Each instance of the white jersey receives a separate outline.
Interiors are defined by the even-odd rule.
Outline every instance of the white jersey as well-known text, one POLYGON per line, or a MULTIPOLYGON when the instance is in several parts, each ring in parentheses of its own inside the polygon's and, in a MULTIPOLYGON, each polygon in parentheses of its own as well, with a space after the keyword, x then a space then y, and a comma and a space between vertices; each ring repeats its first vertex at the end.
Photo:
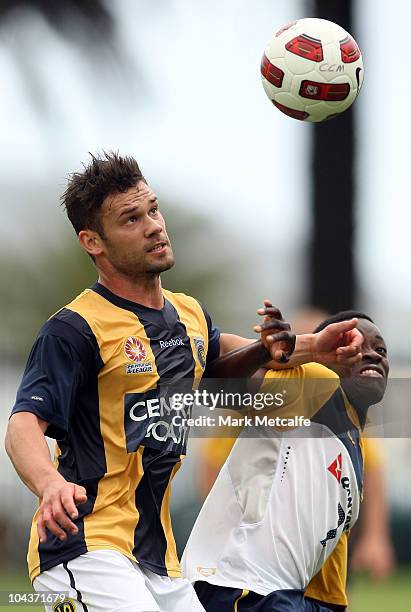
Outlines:
POLYGON ((265 595, 276 590, 305 588, 333 550, 342 534, 351 528, 358 516, 362 484, 362 460, 359 431, 350 418, 351 409, 339 387, 312 418, 311 426, 281 433, 267 427, 254 429, 251 437, 245 437, 251 433, 244 431, 236 442, 199 514, 187 544, 182 561, 183 574, 192 582, 200 580, 217 585, 249 590, 265 595))

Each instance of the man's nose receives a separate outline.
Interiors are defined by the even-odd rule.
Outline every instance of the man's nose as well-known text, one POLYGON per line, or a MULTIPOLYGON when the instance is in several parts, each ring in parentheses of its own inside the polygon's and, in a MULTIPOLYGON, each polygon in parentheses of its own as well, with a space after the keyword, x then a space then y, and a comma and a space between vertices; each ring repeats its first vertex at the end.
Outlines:
POLYGON ((369 348, 362 351, 363 353, 363 359, 372 362, 376 363, 380 363, 382 360, 382 355, 375 350, 371 348, 369 348))
POLYGON ((146 222, 145 231, 146 236, 151 236, 151 235, 160 233, 164 230, 162 222, 151 217, 148 217, 146 222))

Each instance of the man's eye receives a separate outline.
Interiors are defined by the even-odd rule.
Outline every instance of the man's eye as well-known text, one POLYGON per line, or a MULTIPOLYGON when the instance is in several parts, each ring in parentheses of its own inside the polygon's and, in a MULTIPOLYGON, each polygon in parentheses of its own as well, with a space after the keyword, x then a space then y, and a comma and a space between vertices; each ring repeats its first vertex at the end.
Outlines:
POLYGON ((387 349, 384 347, 377 347, 377 352, 383 355, 387 355, 387 349))
POLYGON ((154 206, 156 207, 152 207, 150 211, 152 215, 153 214, 157 214, 158 210, 158 206, 154 206))
POLYGON ((135 222, 137 219, 138 218, 134 215, 133 215, 128 218, 128 222, 135 222))

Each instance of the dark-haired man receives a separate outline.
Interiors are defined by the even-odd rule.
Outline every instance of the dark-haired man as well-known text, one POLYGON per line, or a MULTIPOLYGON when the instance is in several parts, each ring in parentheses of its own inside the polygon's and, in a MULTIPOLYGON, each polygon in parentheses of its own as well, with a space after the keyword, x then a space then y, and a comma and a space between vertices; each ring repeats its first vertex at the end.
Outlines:
MULTIPOLYGON (((293 398, 278 411, 283 416, 303 415, 310 418, 310 427, 288 431, 273 430, 269 425, 256 427, 254 431, 245 430, 235 443, 197 519, 183 555, 183 572, 194 584, 206 612, 273 612, 346 610, 345 584, 348 532, 357 519, 362 491, 363 465, 361 434, 369 407, 384 396, 389 368, 385 343, 379 330, 367 315, 349 310, 325 321, 319 329, 357 316, 359 330, 363 336, 362 359, 350 369, 335 364, 330 366, 334 371, 317 364, 307 364, 293 370, 263 371, 262 392, 273 392, 286 386, 288 391, 293 390, 293 398)), ((270 326, 269 320, 259 328, 266 334, 270 326)), ((269 318, 273 311, 267 306, 263 313, 269 318)))
MULTIPOLYGON (((72 601, 60 604, 54 610, 73 609, 133 612, 203 610, 190 584, 181 578, 169 513, 170 485, 185 453, 187 428, 173 425, 173 409, 169 402, 168 386, 178 384, 190 389, 200 380, 207 363, 235 348, 249 344, 249 366, 255 369, 270 358, 283 358, 294 349, 294 338, 279 321, 280 334, 267 350, 262 344, 218 332, 208 314, 194 298, 162 289, 160 275, 174 264, 174 257, 155 193, 147 184, 135 159, 113 153, 93 158, 83 171, 72 175, 62 200, 83 249, 94 259, 100 279, 49 320, 41 330, 30 355, 9 424, 5 446, 21 478, 41 500, 33 521, 28 556, 30 577, 39 591, 68 592, 72 601), (57 439, 55 462, 51 463, 44 435, 57 439)), ((299 337, 292 360, 307 360, 313 351, 355 362, 361 342, 352 322, 331 326, 327 332, 299 337)))

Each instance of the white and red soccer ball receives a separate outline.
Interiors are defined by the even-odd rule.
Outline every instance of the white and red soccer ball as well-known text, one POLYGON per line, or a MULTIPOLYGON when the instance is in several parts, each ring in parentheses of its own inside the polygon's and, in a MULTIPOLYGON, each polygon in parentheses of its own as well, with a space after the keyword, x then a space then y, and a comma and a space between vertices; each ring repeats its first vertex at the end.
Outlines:
POLYGON ((307 18, 289 23, 276 33, 266 48, 261 63, 262 82, 267 96, 280 111, 293 118, 313 122, 320 122, 335 117, 349 108, 356 98, 362 86, 364 69, 361 51, 353 38, 340 26, 327 20, 312 18, 307 18))

